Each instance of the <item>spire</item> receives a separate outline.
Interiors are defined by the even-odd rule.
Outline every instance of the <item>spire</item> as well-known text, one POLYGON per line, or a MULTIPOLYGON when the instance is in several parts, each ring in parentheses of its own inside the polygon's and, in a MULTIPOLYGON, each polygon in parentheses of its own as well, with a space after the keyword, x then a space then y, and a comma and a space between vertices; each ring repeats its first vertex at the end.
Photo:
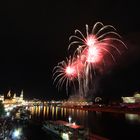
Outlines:
POLYGON ((22 89, 20 97, 23 98, 23 91, 22 89))
POLYGON ((9 90, 8 94, 7 92, 7 97, 11 97, 11 91, 9 90))
POLYGON ((16 98, 16 94, 15 92, 13 98, 16 98))

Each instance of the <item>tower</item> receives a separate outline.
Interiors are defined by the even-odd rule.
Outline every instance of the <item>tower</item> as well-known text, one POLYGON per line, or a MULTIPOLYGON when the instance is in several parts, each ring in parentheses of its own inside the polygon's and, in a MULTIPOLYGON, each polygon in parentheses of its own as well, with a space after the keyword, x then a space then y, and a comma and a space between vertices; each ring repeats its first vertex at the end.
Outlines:
POLYGON ((13 98, 15 99, 16 98, 16 94, 15 92, 13 98))
POLYGON ((11 96, 11 91, 9 90, 7 94, 7 97, 10 98, 11 96))
POLYGON ((23 89, 21 92, 20 99, 23 100, 23 89))

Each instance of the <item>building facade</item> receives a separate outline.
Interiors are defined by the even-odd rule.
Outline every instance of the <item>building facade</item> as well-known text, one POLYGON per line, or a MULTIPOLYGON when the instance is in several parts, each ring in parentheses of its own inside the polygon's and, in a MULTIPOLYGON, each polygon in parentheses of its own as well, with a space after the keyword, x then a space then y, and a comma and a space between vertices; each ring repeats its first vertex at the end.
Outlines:
POLYGON ((24 103, 23 94, 23 89, 21 92, 20 96, 17 96, 15 92, 14 94, 12 93, 11 93, 10 89, 7 94, 5 95, 7 96, 1 95, 0 94, 0 99, 3 103, 5 105, 9 104, 7 105, 14 104, 20 104, 24 103))
POLYGON ((140 94, 138 93, 134 94, 133 96, 129 97, 122 97, 123 103, 140 103, 140 94))

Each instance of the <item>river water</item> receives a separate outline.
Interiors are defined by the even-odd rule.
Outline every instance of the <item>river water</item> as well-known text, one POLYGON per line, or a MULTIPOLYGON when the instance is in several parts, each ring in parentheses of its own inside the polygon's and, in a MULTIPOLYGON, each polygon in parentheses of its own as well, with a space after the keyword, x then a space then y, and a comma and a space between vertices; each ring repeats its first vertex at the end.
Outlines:
MULTIPOLYGON (((33 107, 29 107, 29 109, 31 112, 31 118, 34 122, 38 123, 36 122, 40 123, 46 120, 61 120, 68 121, 68 117, 71 116, 72 118, 72 122, 76 122, 75 123, 80 125, 84 125, 84 127, 88 128, 90 132, 97 135, 102 136, 109 139, 114 140, 119 140, 130 139, 135 140, 140 139, 140 134, 139 136, 140 128, 140 115, 136 114, 131 114, 125 113, 127 114, 119 113, 115 113, 99 112, 83 110, 75 109, 62 108, 54 106, 31 106, 33 107)), ((42 140, 43 140, 43 137, 47 140, 49 136, 45 136, 39 129, 38 132, 42 136, 42 140)))

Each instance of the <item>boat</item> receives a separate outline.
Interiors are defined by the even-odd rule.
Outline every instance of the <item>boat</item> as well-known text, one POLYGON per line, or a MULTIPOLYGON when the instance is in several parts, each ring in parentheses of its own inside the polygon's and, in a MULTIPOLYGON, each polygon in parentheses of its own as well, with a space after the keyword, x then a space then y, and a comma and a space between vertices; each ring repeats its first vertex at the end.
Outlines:
POLYGON ((75 124, 77 123, 72 123, 60 120, 54 121, 52 121, 48 120, 50 121, 45 121, 43 124, 43 125, 42 129, 48 133, 49 133, 53 136, 58 140, 76 140, 74 139, 79 140, 86 140, 86 130, 83 126, 79 125, 75 124))

